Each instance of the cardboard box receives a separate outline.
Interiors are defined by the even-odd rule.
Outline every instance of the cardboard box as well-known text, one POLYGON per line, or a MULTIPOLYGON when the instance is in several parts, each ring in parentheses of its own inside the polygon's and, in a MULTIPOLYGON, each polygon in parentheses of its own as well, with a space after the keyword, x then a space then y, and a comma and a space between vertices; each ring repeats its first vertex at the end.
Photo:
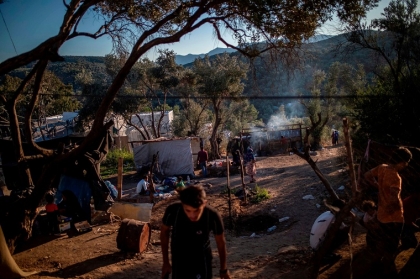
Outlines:
POLYGON ((86 221, 82 221, 82 222, 75 223, 74 225, 76 229, 79 233, 84 232, 91 231, 92 229, 91 225, 86 221))
POLYGON ((58 221, 59 223, 63 223, 70 222, 72 218, 70 217, 68 217, 61 215, 58 216, 58 221))
POLYGON ((60 223, 59 225, 59 229, 60 233, 68 230, 71 228, 70 222, 63 222, 65 223, 60 223))

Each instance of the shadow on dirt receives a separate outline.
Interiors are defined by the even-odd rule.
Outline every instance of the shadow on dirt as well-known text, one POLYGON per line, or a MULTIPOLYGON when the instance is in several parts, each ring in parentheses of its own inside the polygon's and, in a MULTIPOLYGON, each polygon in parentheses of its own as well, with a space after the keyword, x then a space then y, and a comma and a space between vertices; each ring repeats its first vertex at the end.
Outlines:
POLYGON ((267 215, 258 215, 252 216, 254 215, 248 216, 240 216, 235 220, 234 224, 234 228, 236 232, 237 236, 246 233, 257 233, 266 232, 268 228, 272 227, 274 224, 278 223, 278 218, 277 216, 267 215))
POLYGON ((85 261, 74 264, 54 272, 42 272, 38 274, 41 276, 48 276, 62 278, 68 278, 80 276, 102 267, 114 264, 121 261, 125 261, 126 257, 124 252, 115 252, 115 253, 98 256, 99 257, 89 259, 85 261))
MULTIPOLYGON (((358 279, 370 279, 374 278, 395 279, 399 279, 420 278, 420 272, 418 266, 420 259, 420 247, 417 248, 400 271, 398 275, 387 274, 386 269, 380 261, 374 261, 374 256, 363 249, 353 256, 353 263, 348 260, 333 272, 329 274, 328 279, 345 279, 349 278, 358 279)), ((326 271, 328 268, 322 270, 321 268, 320 272, 326 271)))

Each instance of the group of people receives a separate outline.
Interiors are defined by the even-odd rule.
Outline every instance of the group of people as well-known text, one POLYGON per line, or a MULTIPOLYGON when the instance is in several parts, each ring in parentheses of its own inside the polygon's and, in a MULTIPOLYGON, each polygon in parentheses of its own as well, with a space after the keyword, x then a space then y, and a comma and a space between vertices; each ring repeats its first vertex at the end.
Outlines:
MULTIPOLYGON (((415 233, 420 231, 419 225, 420 215, 420 188, 412 189, 409 196, 402 198, 402 179, 399 173, 406 168, 412 159, 412 154, 409 149, 400 146, 392 155, 388 164, 381 164, 367 171, 364 175, 367 185, 359 190, 364 198, 359 208, 365 213, 359 222, 367 231, 366 235, 367 253, 365 266, 380 266, 384 274, 380 278, 397 278, 397 271, 395 260, 400 251, 417 247, 418 243, 415 233)), ((333 204, 332 210, 322 213, 315 221, 311 231, 311 245, 315 250, 323 239, 316 237, 323 234, 334 220, 334 210, 338 211, 344 207, 344 201, 337 200, 337 204, 333 204)), ((332 252, 341 245, 348 237, 349 230, 356 219, 356 215, 352 211, 341 225, 339 230, 336 234, 324 260, 334 260, 340 257, 332 252)))
POLYGON ((78 199, 72 191, 68 190, 64 190, 61 194, 62 194, 62 199, 57 205, 54 201, 55 198, 54 193, 50 192, 46 194, 45 198, 47 203, 45 209, 47 215, 48 229, 49 234, 59 234, 58 219, 60 215, 71 218, 71 223, 73 224, 88 219, 78 199))
POLYGON ((232 161, 235 166, 240 166, 242 161, 245 167, 246 173, 250 178, 250 183, 256 182, 255 176, 257 167, 255 155, 253 150, 248 139, 243 141, 238 137, 229 142, 228 149, 232 155, 232 161))

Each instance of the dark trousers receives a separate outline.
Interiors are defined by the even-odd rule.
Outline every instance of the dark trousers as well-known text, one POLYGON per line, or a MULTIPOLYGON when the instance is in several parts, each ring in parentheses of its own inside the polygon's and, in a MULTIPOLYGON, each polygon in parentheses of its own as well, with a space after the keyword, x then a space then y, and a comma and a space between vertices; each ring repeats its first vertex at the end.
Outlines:
POLYGON ((57 233, 58 231, 58 219, 57 221, 58 216, 57 211, 53 211, 55 212, 47 212, 48 231, 50 233, 57 233))
POLYGON ((176 256, 172 254, 172 279, 209 279, 213 278, 212 273, 212 254, 210 248, 205 251, 198 253, 201 255, 184 254, 176 256))

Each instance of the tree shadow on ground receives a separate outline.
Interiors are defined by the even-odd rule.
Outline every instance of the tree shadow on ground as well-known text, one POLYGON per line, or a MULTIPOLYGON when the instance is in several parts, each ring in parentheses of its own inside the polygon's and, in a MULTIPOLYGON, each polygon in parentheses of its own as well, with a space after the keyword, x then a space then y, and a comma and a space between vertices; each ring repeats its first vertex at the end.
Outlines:
POLYGON ((390 274, 386 274, 386 268, 379 262, 375 262, 371 254, 367 252, 366 248, 361 250, 353 255, 353 261, 348 260, 335 270, 329 274, 328 279, 345 279, 349 278, 356 279, 388 278, 397 279, 416 279, 420 278, 420 270, 419 266, 420 260, 420 247, 419 245, 400 271, 398 275, 392 276, 390 274))
MULTIPOLYGON (((53 241, 62 237, 64 236, 48 235, 35 235, 37 236, 32 237, 27 241, 18 246, 17 247, 14 253, 15 254, 23 252, 34 248, 38 246, 43 245, 51 241, 53 241)), ((67 234, 62 234, 65 235, 67 234)))
POLYGON ((124 252, 115 252, 111 254, 102 255, 95 258, 92 258, 85 261, 74 264, 54 272, 42 272, 38 274, 41 276, 48 276, 62 278, 68 278, 80 276, 102 267, 117 263, 126 259, 124 252))

